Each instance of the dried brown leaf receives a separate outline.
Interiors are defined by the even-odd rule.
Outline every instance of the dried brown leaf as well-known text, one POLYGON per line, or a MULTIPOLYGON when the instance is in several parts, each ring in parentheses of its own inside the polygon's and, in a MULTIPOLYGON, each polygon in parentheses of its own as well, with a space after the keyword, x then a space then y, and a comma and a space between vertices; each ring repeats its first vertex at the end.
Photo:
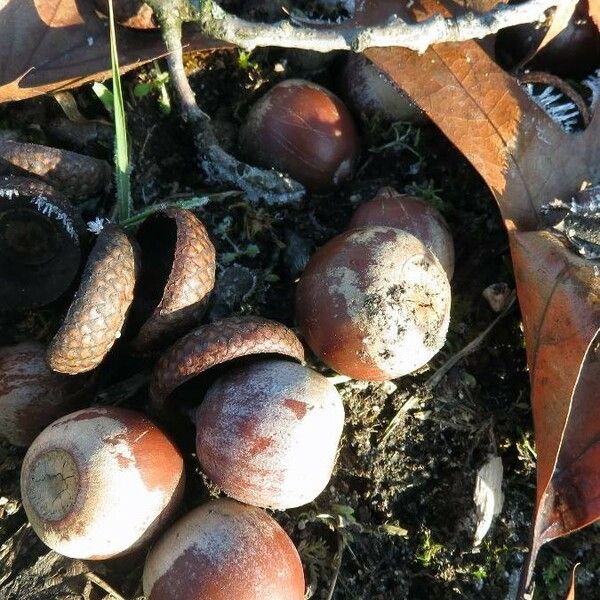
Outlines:
MULTIPOLYGON (((0 0, 0 102, 23 99, 47 92, 78 86, 85 82, 110 76, 110 63, 108 45, 108 31, 106 21, 96 13, 93 0, 0 0)), ((123 72, 165 54, 165 49, 159 32, 133 30, 119 27, 118 35, 120 62, 123 72)), ((186 36, 186 50, 196 50, 223 47, 222 43, 211 40, 194 31, 186 36)))

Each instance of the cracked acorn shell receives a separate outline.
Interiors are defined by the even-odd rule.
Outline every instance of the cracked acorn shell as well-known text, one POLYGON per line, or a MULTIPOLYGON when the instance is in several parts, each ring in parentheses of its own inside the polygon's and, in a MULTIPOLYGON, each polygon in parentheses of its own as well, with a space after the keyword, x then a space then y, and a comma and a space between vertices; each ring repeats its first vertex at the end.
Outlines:
POLYGON ((442 265, 424 243, 406 231, 389 227, 365 227, 347 231, 332 239, 314 254, 299 281, 296 293, 296 317, 305 340, 316 355, 326 364, 338 372, 356 379, 378 381, 393 379, 412 372, 426 364, 443 347, 449 323, 451 294, 448 279, 442 265))
POLYGON ((143 592, 149 600, 303 600, 305 589, 303 568, 295 546, 281 526, 263 510, 242 504, 226 498, 208 501, 193 510, 173 525, 157 542, 148 555, 143 571, 143 592))
POLYGON ((141 267, 130 318, 137 333, 131 344, 134 351, 141 353, 154 351, 171 343, 197 322, 205 312, 210 295, 214 287, 216 266, 215 249, 202 222, 190 211, 177 208, 169 208, 147 219, 140 228, 136 236, 141 252, 141 267))
POLYGON ((0 310, 11 310, 43 306, 55 300, 63 294, 72 283, 79 269, 81 258, 81 242, 85 234, 85 225, 67 199, 49 185, 35 179, 16 177, 0 178, 0 310))
POLYGON ((325 489, 333 471, 344 422, 344 408, 337 389, 324 377, 311 369, 289 361, 263 360, 231 368, 210 387, 196 413, 196 446, 198 459, 204 471, 227 495, 245 503, 266 508, 287 509, 307 504, 313 500, 325 489))
POLYGON ((49 366, 55 371, 68 374, 76 374, 89 371, 98 366, 119 337, 128 311, 132 301, 138 268, 136 250, 129 238, 124 232, 114 225, 107 225, 100 233, 89 257, 81 278, 81 282, 61 327, 52 340, 48 348, 47 359, 49 366))
POLYGON ((304 350, 302 344, 293 331, 278 322, 255 316, 245 316, 222 319, 202 326, 184 336, 174 344, 161 356, 154 369, 150 384, 150 398, 152 411, 163 419, 172 420, 172 405, 199 405, 202 396, 197 389, 187 387, 209 370, 231 361, 254 355, 274 355, 286 357, 299 362, 304 361, 304 350))
POLYGON ((112 407, 92 407, 68 415, 54 422, 39 435, 30 447, 24 459, 21 474, 21 494, 25 511, 34 531, 46 545, 65 556, 84 559, 105 559, 133 551, 151 539, 172 516, 183 494, 185 482, 185 472, 181 454, 165 434, 143 415, 130 410, 112 407))
POLYGON ((80 408, 90 399, 93 385, 89 377, 70 377, 52 372, 46 364, 46 347, 38 342, 23 342, 16 345, 0 348, 0 436, 15 446, 27 447, 45 427, 60 417, 80 408))

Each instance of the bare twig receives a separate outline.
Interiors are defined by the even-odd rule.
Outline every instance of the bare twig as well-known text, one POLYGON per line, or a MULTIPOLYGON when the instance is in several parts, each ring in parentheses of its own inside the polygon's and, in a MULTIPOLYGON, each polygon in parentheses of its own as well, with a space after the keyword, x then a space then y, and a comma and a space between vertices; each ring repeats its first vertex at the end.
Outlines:
POLYGON ((546 10, 568 0, 528 0, 522 4, 508 5, 503 4, 484 14, 467 13, 450 19, 437 14, 422 22, 409 23, 395 16, 381 25, 366 27, 350 22, 328 26, 304 20, 300 22, 293 17, 271 24, 247 21, 227 12, 213 0, 147 0, 160 23, 168 53, 167 58, 172 84, 176 91, 183 117, 190 125, 203 170, 212 181, 231 185, 245 193, 250 201, 262 199, 272 204, 296 202, 304 195, 304 187, 289 177, 276 171, 260 169, 240 161, 222 148, 216 138, 208 115, 201 110, 185 73, 182 55, 181 29, 184 22, 194 22, 205 34, 249 50, 263 46, 276 46, 325 52, 337 50, 349 50, 358 52, 370 47, 400 46, 423 52, 433 43, 462 41, 484 37, 510 26, 537 21, 543 17, 546 10))
POLYGON ((341 568, 344 550, 346 546, 346 542, 343 535, 338 533, 338 550, 335 557, 335 569, 332 580, 330 584, 328 592, 325 600, 332 600, 335 591, 341 568))
POLYGON ((289 19, 270 24, 247 21, 225 11, 213 0, 200 0, 200 8, 191 15, 191 19, 197 21, 204 32, 213 37, 236 45, 246 50, 252 50, 257 47, 275 46, 326 52, 345 50, 359 52, 372 47, 403 47, 422 52, 434 43, 463 41, 482 38, 511 26, 538 21, 544 17, 544 12, 552 7, 560 5, 567 0, 529 0, 521 4, 508 5, 504 3, 484 14, 469 13, 452 18, 446 18, 436 15, 417 23, 408 23, 397 16, 380 25, 367 27, 357 25, 306 26, 307 21, 299 22, 289 19))
POLYGON ((265 170, 243 163, 225 151, 216 139, 209 116, 201 110, 196 101, 194 92, 185 73, 182 54, 181 29, 182 18, 188 20, 190 7, 185 0, 179 0, 176 6, 163 0, 149 0, 157 15, 168 52, 167 59, 170 75, 170 80, 176 91, 183 117, 192 128, 194 142, 200 157, 201 166, 209 178, 216 183, 229 184, 243 191, 250 201, 262 199, 273 205, 298 201, 304 196, 304 187, 286 175, 273 170, 265 170))
POLYGON ((125 600, 125 598, 120 594, 105 581, 93 572, 86 572, 85 577, 90 581, 99 587, 116 600, 125 600))

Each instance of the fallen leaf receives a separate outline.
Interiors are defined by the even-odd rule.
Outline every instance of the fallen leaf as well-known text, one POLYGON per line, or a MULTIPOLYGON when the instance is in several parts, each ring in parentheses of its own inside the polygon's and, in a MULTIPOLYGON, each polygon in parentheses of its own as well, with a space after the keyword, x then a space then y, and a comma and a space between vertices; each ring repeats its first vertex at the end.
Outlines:
MULTIPOLYGON (((107 22, 96 13, 93 0, 0 0, 0 102, 23 99, 52 91, 78 86, 85 82, 110 76, 110 66, 107 22)), ((120 63, 124 72, 165 54, 165 49, 159 32, 119 28, 118 36, 120 63)), ((223 43, 212 40, 196 32, 189 31, 185 39, 186 50, 199 50, 225 47, 223 43)))
MULTIPOLYGON (((566 134, 528 96, 514 78, 500 68, 475 41, 435 45, 421 55, 401 48, 370 49, 365 53, 395 84, 411 97, 482 175, 497 201, 509 233, 524 327, 532 389, 532 400, 538 456, 538 487, 530 553, 522 575, 520 595, 528 588, 539 548, 547 541, 579 529, 600 517, 600 406, 597 401, 597 390, 600 379, 600 279, 594 265, 570 251, 553 233, 542 231, 541 206, 555 198, 570 199, 584 180, 597 180, 600 175, 600 110, 596 112, 585 132, 566 134)), ((449 14, 437 0, 422 0, 414 10, 418 21, 435 12, 449 14)), ((372 3, 362 0, 355 19, 368 23, 372 3)), ((392 14, 398 3, 388 2, 387 9, 392 14)), ((381 1, 375 5, 381 16, 381 1)))
MULTIPOLYGON (((539 229, 540 225, 539 208, 555 197, 568 198, 591 173, 598 170, 600 146, 597 142, 600 129, 598 117, 583 133, 567 134, 540 108, 534 103, 513 77, 500 68, 476 42, 437 44, 421 55, 403 48, 372 48, 364 54, 395 82, 436 124, 481 174, 497 200, 504 220, 523 230, 539 229)), ((423 0, 416 11, 417 20, 421 20, 433 12, 449 14, 436 0, 423 0)), ((389 2, 389 9, 392 13, 396 2, 389 2)))
POLYGON ((539 548, 546 542, 584 527, 600 517, 600 474, 597 469, 600 459, 600 406, 597 401, 597 391, 600 374, 599 332, 600 328, 600 283, 597 266, 576 255, 551 232, 510 233, 512 257, 522 313, 530 376, 537 451, 537 493, 531 549, 525 567, 525 583, 529 583, 539 548))

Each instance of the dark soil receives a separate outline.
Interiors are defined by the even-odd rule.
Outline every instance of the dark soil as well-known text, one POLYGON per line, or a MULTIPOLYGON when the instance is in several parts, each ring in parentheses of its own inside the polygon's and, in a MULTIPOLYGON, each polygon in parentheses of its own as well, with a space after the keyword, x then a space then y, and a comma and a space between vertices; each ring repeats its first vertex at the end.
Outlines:
MULTIPOLYGON (((340 383, 347 414, 346 427, 336 471, 327 490, 310 506, 275 514, 299 547, 313 598, 342 600, 483 598, 497 600, 511 599, 526 547, 535 491, 535 459, 526 365, 518 307, 509 312, 474 353, 457 364, 431 393, 422 384, 436 369, 485 329, 496 316, 482 297, 483 288, 500 281, 514 286, 506 236, 492 197, 476 173, 433 125, 401 126, 405 141, 376 154, 368 150, 394 140, 393 131, 375 119, 363 124, 363 156, 355 181, 333 194, 308 198, 300 207, 253 206, 240 197, 210 202, 197 213, 208 227, 219 253, 219 285, 207 318, 233 314, 260 314, 293 326, 294 281, 311 251, 342 230, 356 206, 385 185, 424 195, 442 211, 453 233, 457 254, 450 333, 444 349, 421 372, 389 384, 340 383), (476 473, 491 453, 501 456, 504 468, 504 507, 479 548, 472 548, 475 519, 473 497, 476 473), (384 441, 384 433, 399 410, 396 426, 384 441)), ((48 553, 28 527, 19 499, 19 468, 24 452, 0 444, 0 596, 3 600, 109 598, 90 571, 129 600, 140 597, 143 554, 125 559, 88 564, 48 553)), ((187 66, 200 102, 213 117, 224 145, 234 149, 236 131, 253 100, 283 78, 304 76, 335 90, 340 57, 326 59, 279 51, 260 51, 245 62, 233 51, 188 58, 187 66)), ((133 197, 138 208, 169 196, 212 193, 196 163, 191 137, 175 111, 167 116, 160 111, 155 92, 138 99, 133 92, 136 84, 155 80, 152 65, 124 78, 133 161, 133 197)), ((536 599, 562 598, 573 563, 580 560, 578 599, 597 598, 600 575, 599 528, 592 527, 544 550, 537 572, 536 599)), ((121 344, 101 369, 98 402, 141 408, 146 403, 146 384, 150 361, 132 360, 121 344)), ((46 98, 0 107, 0 127, 19 131, 25 139, 59 145, 46 124, 62 112, 53 100, 46 98)), ((65 298, 42 310, 6 315, 0 319, 0 341, 4 344, 31 338, 49 340, 68 304, 65 298)), ((190 481, 185 510, 218 492, 206 482, 190 453, 188 463, 190 481)), ((86 118, 110 120, 89 86, 73 93, 86 118)), ((80 205, 85 219, 110 215, 114 201, 113 191, 80 205)), ((92 139, 87 151, 110 160, 111 148, 101 139, 92 139)), ((314 367, 329 375, 323 366, 314 361, 314 367)))

